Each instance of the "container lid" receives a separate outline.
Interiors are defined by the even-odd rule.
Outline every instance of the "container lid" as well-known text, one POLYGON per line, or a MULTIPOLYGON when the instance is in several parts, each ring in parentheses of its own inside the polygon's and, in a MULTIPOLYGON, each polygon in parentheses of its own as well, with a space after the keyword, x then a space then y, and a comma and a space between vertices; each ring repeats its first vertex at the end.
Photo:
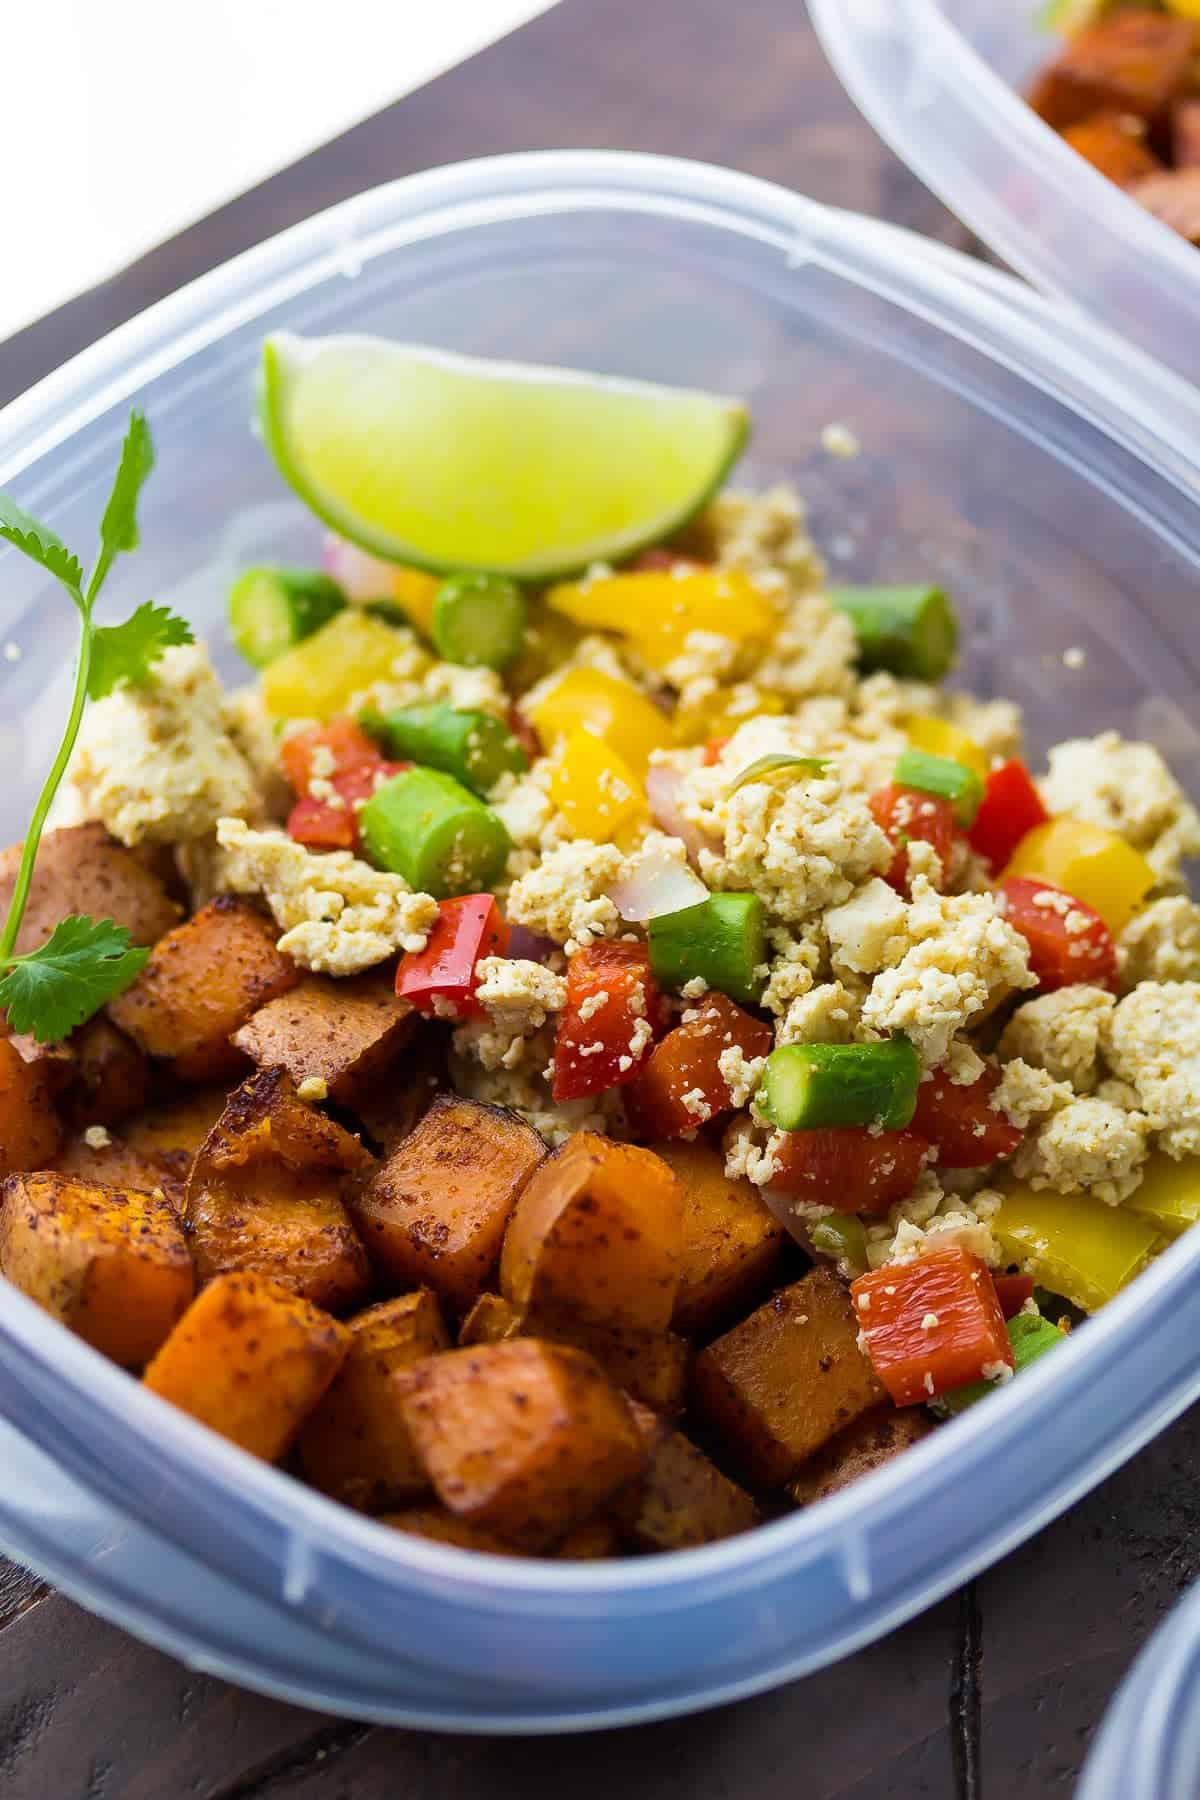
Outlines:
POLYGON ((904 162, 999 256, 1042 289, 1118 332, 1178 373, 1200 384, 1200 253, 1091 167, 1033 112, 1015 86, 1056 43, 1032 24, 1039 6, 980 4, 967 0, 808 0, 814 26, 840 79, 869 122, 904 162))
POLYGON ((1109 1709, 1090 1753, 1076 1800, 1192 1800, 1200 1791, 1200 1587, 1195 1587, 1143 1649, 1109 1709))

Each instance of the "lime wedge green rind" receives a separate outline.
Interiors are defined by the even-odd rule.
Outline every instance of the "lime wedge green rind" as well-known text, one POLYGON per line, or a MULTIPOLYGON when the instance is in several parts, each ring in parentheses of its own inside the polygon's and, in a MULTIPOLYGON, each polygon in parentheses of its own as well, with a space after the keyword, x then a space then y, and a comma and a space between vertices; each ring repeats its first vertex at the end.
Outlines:
POLYGON ((719 489, 748 439, 747 408, 727 397, 540 366, 493 362, 362 336, 309 339, 279 332, 264 341, 260 401, 264 438, 284 478, 304 502, 335 531, 379 557, 437 572, 469 569, 534 581, 563 578, 598 561, 617 562, 679 530, 719 489))

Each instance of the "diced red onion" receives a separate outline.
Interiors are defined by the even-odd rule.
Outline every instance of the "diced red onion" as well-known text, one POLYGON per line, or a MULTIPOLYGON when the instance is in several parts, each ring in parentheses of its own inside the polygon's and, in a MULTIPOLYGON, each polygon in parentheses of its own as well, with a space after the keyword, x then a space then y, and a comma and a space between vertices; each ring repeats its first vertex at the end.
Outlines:
POLYGON ((682 839, 690 859, 695 864, 701 849, 715 847, 706 834, 686 818, 679 800, 679 788, 684 778, 682 772, 668 765, 653 764, 648 771, 645 784, 648 804, 654 820, 666 834, 682 839))
POLYGON ((551 938, 533 932, 518 923, 509 927, 509 942, 506 955, 511 959, 545 963, 559 948, 551 938))
POLYGON ((394 565, 375 557, 331 533, 326 536, 321 559, 325 570, 339 583, 351 603, 364 604, 372 601, 390 599, 394 593, 396 570, 394 565))
POLYGON ((708 897, 708 890, 688 866, 669 854, 664 845, 659 844, 638 854, 629 873, 609 889, 609 896, 626 922, 644 922, 700 904, 708 897))

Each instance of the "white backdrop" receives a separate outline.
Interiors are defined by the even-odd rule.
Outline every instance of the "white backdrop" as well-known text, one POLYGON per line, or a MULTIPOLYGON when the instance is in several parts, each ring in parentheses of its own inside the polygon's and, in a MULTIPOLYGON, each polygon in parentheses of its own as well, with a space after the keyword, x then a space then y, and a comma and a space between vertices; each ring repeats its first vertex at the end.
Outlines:
POLYGON ((0 338, 96 282, 195 219, 553 4, 555 0, 0 0, 4 23, 0 147, 4 200, 0 258, 0 338))

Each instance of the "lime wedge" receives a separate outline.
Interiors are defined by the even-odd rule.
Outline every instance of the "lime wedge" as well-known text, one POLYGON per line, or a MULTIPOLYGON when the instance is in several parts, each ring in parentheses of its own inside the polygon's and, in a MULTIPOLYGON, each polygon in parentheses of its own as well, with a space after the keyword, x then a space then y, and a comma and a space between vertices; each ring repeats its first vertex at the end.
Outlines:
POLYGON ((440 571, 467 569, 537 580, 568 575, 595 561, 617 561, 675 531, 715 493, 746 441, 749 421, 744 406, 717 395, 546 367, 492 362, 360 335, 309 339, 278 332, 264 343, 261 406, 265 439, 287 483, 332 529, 379 557, 440 571))

